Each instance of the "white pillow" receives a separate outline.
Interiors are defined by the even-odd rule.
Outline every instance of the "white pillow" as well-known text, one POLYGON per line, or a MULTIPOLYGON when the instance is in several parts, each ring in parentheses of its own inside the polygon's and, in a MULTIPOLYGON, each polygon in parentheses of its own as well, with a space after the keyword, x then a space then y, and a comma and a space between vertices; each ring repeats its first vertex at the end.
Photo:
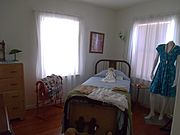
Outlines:
POLYGON ((122 80, 130 80, 130 78, 123 73, 123 72, 119 70, 115 70, 116 77, 117 81, 118 79, 122 80), (122 79, 122 78, 123 78, 124 79, 122 79))

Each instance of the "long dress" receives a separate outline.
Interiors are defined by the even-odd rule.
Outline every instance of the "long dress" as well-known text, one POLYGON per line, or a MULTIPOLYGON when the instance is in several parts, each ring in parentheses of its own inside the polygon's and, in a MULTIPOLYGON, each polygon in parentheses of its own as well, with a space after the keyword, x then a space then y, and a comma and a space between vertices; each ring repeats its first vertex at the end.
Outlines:
POLYGON ((178 46, 176 45, 170 52, 166 52, 165 45, 167 44, 160 44, 156 49, 160 57, 160 61, 155 74, 151 83, 150 90, 150 92, 157 94, 159 94, 163 96, 174 97, 175 97, 176 93, 176 87, 172 87, 175 78, 176 72, 175 62, 176 60, 178 55, 180 55, 180 46, 178 46))

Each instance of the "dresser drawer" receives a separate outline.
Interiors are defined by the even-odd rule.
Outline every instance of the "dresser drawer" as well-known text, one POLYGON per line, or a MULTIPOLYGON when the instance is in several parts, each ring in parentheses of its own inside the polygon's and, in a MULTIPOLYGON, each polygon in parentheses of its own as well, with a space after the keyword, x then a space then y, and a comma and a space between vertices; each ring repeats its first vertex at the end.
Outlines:
POLYGON ((18 77, 23 76, 23 72, 22 74, 23 68, 21 63, 18 64, 0 64, 0 78, 5 78, 18 77))
POLYGON ((12 90, 23 89, 23 84, 22 86, 23 82, 23 79, 21 78, 10 78, 8 79, 0 79, 0 92, 5 91, 12 90))
POLYGON ((12 105, 18 102, 19 103, 20 102, 24 102, 23 99, 23 93, 22 92, 14 91, 10 91, 12 92, 4 93, 3 97, 6 104, 7 105, 11 104, 12 105))

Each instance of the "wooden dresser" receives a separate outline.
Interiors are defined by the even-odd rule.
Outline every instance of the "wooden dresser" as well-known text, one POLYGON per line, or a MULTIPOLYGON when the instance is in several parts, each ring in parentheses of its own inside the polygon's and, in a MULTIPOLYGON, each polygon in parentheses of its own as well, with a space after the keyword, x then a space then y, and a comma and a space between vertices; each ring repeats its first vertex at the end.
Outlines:
POLYGON ((4 95, 3 96, 4 102, 7 107, 9 119, 14 119, 18 118, 23 119, 24 115, 24 79, 23 68, 23 64, 21 63, 10 63, 6 64, 0 64, 0 94, 4 95))

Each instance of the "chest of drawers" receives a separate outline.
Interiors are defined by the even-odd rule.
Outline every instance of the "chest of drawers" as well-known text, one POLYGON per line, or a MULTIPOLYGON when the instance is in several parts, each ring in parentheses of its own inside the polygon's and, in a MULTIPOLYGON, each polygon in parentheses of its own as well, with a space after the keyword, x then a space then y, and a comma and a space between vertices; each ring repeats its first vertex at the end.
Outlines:
POLYGON ((3 96, 4 102, 7 107, 9 119, 14 119, 18 118, 23 119, 24 115, 24 81, 23 64, 21 63, 12 63, 10 64, 0 64, 0 94, 4 95, 3 96))

